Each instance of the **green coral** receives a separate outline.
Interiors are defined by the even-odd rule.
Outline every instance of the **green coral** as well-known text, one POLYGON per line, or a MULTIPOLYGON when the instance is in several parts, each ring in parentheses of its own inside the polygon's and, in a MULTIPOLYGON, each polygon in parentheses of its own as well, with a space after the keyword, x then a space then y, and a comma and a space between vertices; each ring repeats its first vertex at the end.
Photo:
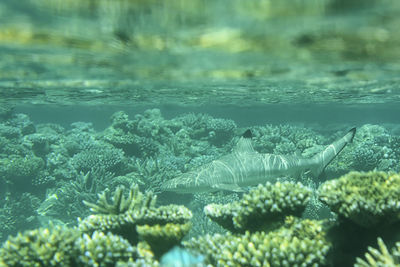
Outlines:
POLYGON ((78 230, 59 226, 55 227, 47 228, 41 228, 20 233, 16 236, 8 239, 0 250, 0 266, 25 266, 29 267, 60 266, 73 266, 75 260, 72 256, 76 250, 74 246, 74 242, 80 233, 78 230))
POLYGON ((20 233, 15 237, 9 237, 0 250, 0 266, 32 266, 36 267, 55 266, 115 266, 115 262, 119 260, 124 261, 128 261, 134 256, 135 248, 130 245, 129 242, 118 236, 108 233, 99 232, 95 231, 92 235, 81 233, 78 229, 59 226, 55 227, 51 225, 50 228, 41 228, 20 233))
POLYGON ((242 199, 225 205, 213 204, 207 205, 204 209, 205 214, 220 225, 234 232, 244 232, 246 229, 252 231, 269 228, 275 223, 281 223, 286 215, 301 216, 310 198, 311 191, 300 183, 284 182, 279 182, 272 184, 268 182, 264 185, 260 185, 248 193, 243 195, 242 199))
POLYGON ((120 235, 125 238, 133 244, 138 243, 138 236, 136 229, 136 225, 149 225, 173 223, 182 224, 188 222, 192 216, 192 212, 183 206, 175 205, 171 205, 156 207, 156 197, 150 193, 143 194, 139 191, 137 186, 133 186, 130 191, 129 198, 125 199, 121 188, 117 189, 114 194, 114 200, 113 204, 109 204, 106 198, 105 194, 101 195, 98 203, 94 204, 86 203, 91 207, 93 211, 97 211, 101 214, 93 214, 82 220, 79 218, 79 228, 85 232, 92 232, 97 230, 106 231, 110 231, 115 234, 120 235))
POLYGON ((135 248, 134 255, 135 255, 135 259, 130 258, 128 261, 118 261, 116 265, 118 267, 156 267, 160 266, 159 262, 156 260, 153 252, 150 246, 147 242, 139 242, 135 248))
POLYGON ((80 264, 83 266, 108 266, 110 267, 115 266, 115 262, 119 260, 123 261, 125 260, 129 260, 132 256, 134 249, 129 243, 128 241, 118 236, 114 235, 110 233, 105 234, 102 232, 96 231, 91 234, 93 235, 84 234, 75 241, 75 245, 79 251, 79 255, 78 259, 80 264))
POLYGON ((331 246, 325 238, 325 232, 323 231, 322 222, 310 220, 301 220, 290 216, 286 218, 285 225, 274 231, 267 233, 263 231, 252 233, 248 231, 241 235, 236 235, 229 233, 224 235, 218 234, 211 236, 207 235, 184 243, 185 247, 192 249, 206 256, 206 263, 216 266, 315 266, 328 264, 326 258, 331 246))
POLYGON ((179 245, 184 236, 188 233, 192 225, 188 222, 189 223, 180 224, 168 223, 164 225, 137 225, 136 228, 140 238, 145 241, 150 245, 153 252, 158 257, 165 253, 173 247, 179 245))
POLYGON ((25 183, 27 178, 32 179, 36 175, 37 175, 39 171, 43 169, 44 165, 44 161, 40 158, 35 156, 29 156, 21 157, 16 155, 12 155, 7 158, 0 159, 0 176, 4 176, 4 179, 12 183, 18 182, 25 183))
POLYGON ((129 194, 127 199, 123 195, 124 187, 119 187, 115 190, 112 204, 108 203, 107 196, 105 191, 99 195, 99 199, 96 204, 85 201, 84 200, 84 204, 91 208, 92 212, 100 214, 106 214, 119 215, 131 210, 136 210, 147 209, 155 206, 156 198, 152 193, 143 194, 139 191, 139 187, 137 185, 133 185, 130 189, 129 194))
POLYGON ((382 239, 379 237, 377 241, 379 249, 374 248, 372 247, 368 247, 368 251, 365 255, 365 259, 357 258, 356 264, 353 266, 358 267, 391 267, 400 266, 400 242, 397 242, 391 253, 389 251, 382 239))
POLYGON ((319 199, 330 207, 330 209, 339 215, 341 219, 349 220, 361 226, 369 228, 382 224, 390 224, 399 221, 400 203, 400 176, 394 173, 376 172, 351 172, 338 179, 325 182, 319 189, 319 199))

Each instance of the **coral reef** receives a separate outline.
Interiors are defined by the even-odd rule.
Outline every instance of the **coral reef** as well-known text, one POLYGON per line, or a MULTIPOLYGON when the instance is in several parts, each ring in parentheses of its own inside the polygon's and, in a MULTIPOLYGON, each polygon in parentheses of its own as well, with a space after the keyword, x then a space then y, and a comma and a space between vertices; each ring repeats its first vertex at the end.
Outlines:
POLYGON ((399 141, 398 136, 391 134, 388 129, 378 125, 365 124, 357 129, 357 133, 354 138, 353 143, 348 145, 348 148, 340 154, 338 159, 333 160, 333 162, 327 166, 326 171, 329 174, 333 177, 347 173, 349 170, 366 171, 370 171, 375 169, 381 171, 400 171, 398 161, 400 153, 399 148, 399 141))
POLYGON ((399 221, 400 203, 400 175, 394 173, 374 172, 362 173, 364 172, 351 172, 338 179, 325 182, 319 189, 319 198, 322 202, 327 204, 331 210, 338 214, 341 219, 351 221, 363 227, 373 227, 384 224, 388 225, 393 223, 399 221))
POLYGON ((26 192, 21 194, 13 194, 7 191, 0 200, 0 230, 3 234, 3 239, 10 235, 15 235, 18 231, 22 231, 26 229, 38 227, 40 226, 37 216, 37 210, 41 203, 41 199, 31 193, 26 192))
POLYGON ((119 236, 114 235, 110 233, 105 234, 102 232, 95 231, 90 235, 84 233, 78 238, 76 240, 74 244, 78 250, 78 256, 79 263, 83 266, 107 266, 111 267, 115 266, 115 263, 120 260, 123 261, 129 260, 132 256, 134 249, 128 242, 119 236))
MULTIPOLYGON (((115 234, 120 235, 125 238, 133 244, 138 243, 139 236, 135 226, 151 225, 165 225, 169 223, 178 224, 184 224, 188 222, 192 216, 191 212, 183 206, 171 205, 156 207, 156 197, 150 193, 142 194, 137 185, 131 187, 128 198, 123 197, 123 189, 119 188, 115 191, 112 204, 108 203, 105 193, 101 195, 96 204, 85 202, 85 204, 89 206, 93 212, 97 212, 99 214, 93 214, 83 220, 79 220, 79 229, 85 232, 93 232, 97 230, 104 231, 109 231, 115 234)), ((183 225, 181 229, 186 229, 183 225)), ((145 228, 139 228, 144 231, 145 228)), ((175 230, 178 232, 184 230, 175 230)))
POLYGON ((8 239, 0 250, 0 266, 32 266, 36 267, 49 266, 73 266, 75 262, 74 255, 76 250, 74 246, 74 242, 80 233, 76 229, 72 229, 59 226, 50 229, 46 228, 40 228, 35 230, 31 230, 8 239))
POLYGON ((264 185, 260 185, 243 196, 241 200, 231 203, 223 205, 217 204, 213 204, 207 205, 204 209, 205 214, 213 220, 229 230, 236 232, 263 230, 268 229, 278 223, 282 223, 283 219, 288 215, 301 216, 310 198, 311 191, 300 183, 282 182, 278 182, 274 184, 268 182, 264 185))
POLYGON ((178 117, 177 120, 181 122, 186 129, 189 136, 193 139, 205 139, 209 140, 211 144, 219 145, 223 144, 230 140, 233 136, 234 131, 237 127, 235 122, 231 120, 227 119, 220 119, 214 118, 209 115, 205 114, 195 114, 191 113, 178 117))
MULTIPOLYGON (((245 129, 237 127, 234 121, 214 117, 204 114, 188 114, 165 120, 159 109, 151 109, 130 118, 123 112, 117 112, 111 118, 111 124, 103 131, 96 130, 92 123, 76 122, 65 128, 51 123, 33 124, 28 116, 0 107, 0 230, 0 238, 8 239, 0 250, 0 266, 159 266, 164 253, 176 245, 180 245, 184 236, 193 238, 184 246, 205 255, 204 265, 281 266, 305 265, 348 265, 380 236, 390 245, 398 239, 400 174, 379 172, 361 173, 354 172, 320 185, 324 179, 333 179, 353 169, 399 171, 400 143, 399 132, 379 125, 362 125, 352 143, 327 168, 324 175, 317 180, 306 174, 300 180, 304 185, 280 179, 278 183, 261 185, 244 194, 223 192, 178 196, 160 192, 161 184, 185 172, 191 171, 229 152, 245 129), (305 219, 329 218, 329 222, 305 219), (81 217, 76 228, 76 217, 81 217)), ((252 126, 254 148, 261 153, 299 154, 309 158, 341 133, 328 136, 328 130, 322 133, 301 127, 285 125, 252 126)), ((359 266, 380 266, 399 263, 398 246, 390 252, 379 238, 378 249, 369 248, 367 255, 358 261, 359 266)))
POLYGON ((129 191, 129 195, 127 199, 123 196, 124 187, 119 187, 115 190, 112 204, 108 203, 107 197, 105 192, 99 195, 99 199, 96 204, 85 201, 84 200, 84 204, 91 208, 91 211, 95 213, 109 215, 119 215, 129 211, 138 211, 138 213, 142 213, 142 210, 151 208, 155 206, 156 198, 152 193, 143 194, 139 191, 139 187, 137 185, 133 185, 129 191))
POLYGON ((11 266, 115 266, 117 262, 135 266, 152 262, 157 266, 157 259, 165 252, 174 246, 179 244, 192 225, 188 222, 191 217, 191 212, 182 206, 171 205, 167 206, 155 207, 156 197, 149 193, 143 194, 139 191, 138 186, 132 186, 127 197, 123 196, 123 190, 120 186, 114 193, 113 202, 109 203, 105 193, 100 195, 97 204, 85 202, 97 215, 92 215, 80 221, 79 228, 69 228, 62 226, 54 226, 50 224, 49 228, 41 228, 23 233, 8 239, 0 250, 0 265, 11 266), (124 234, 128 237, 130 241, 123 239, 124 234))
POLYGON ((61 226, 53 226, 51 224, 49 228, 41 228, 20 233, 15 237, 9 237, 0 250, 0 266, 35 266, 39 267, 44 266, 115 266, 117 261, 127 261, 131 260, 136 250, 130 243, 119 236, 108 233, 99 232, 95 231, 90 235, 81 232, 75 228, 69 228, 61 226))
POLYGON ((368 251, 365 255, 365 260, 357 257, 357 263, 353 266, 358 267, 392 267, 400 265, 400 242, 396 243, 395 247, 393 248, 391 254, 382 239, 378 237, 377 241, 378 249, 372 247, 368 247, 368 251))
POLYGON ((120 182, 119 185, 124 184, 121 180, 114 177, 112 173, 106 172, 103 170, 96 170, 98 171, 89 172, 85 174, 81 173, 77 174, 74 178, 74 180, 64 181, 59 181, 56 188, 47 190, 46 197, 42 202, 37 211, 41 216, 45 216, 53 219, 60 220, 68 224, 75 224, 77 217, 85 217, 89 215, 89 211, 82 201, 90 201, 95 202, 97 198, 98 192, 102 192, 107 188, 111 190, 115 188, 114 180, 120 182))
POLYGON ((292 154, 298 151, 303 151, 313 147, 320 144, 323 144, 325 140, 320 136, 311 130, 306 128, 297 127, 286 125, 272 126, 274 125, 267 125, 263 126, 259 126, 251 127, 254 143, 254 148, 258 151, 262 153, 288 154, 292 154))
POLYGON ((172 223, 168 223, 164 225, 155 224, 157 225, 136 225, 136 231, 138 232, 139 238, 149 244, 151 248, 155 255, 162 255, 169 250, 175 246, 179 245, 184 236, 188 233, 191 227, 191 223, 177 224, 172 223))
POLYGON ((124 169, 124 155, 122 150, 115 148, 111 146, 103 146, 91 148, 87 150, 82 151, 76 154, 71 158, 70 162, 75 169, 79 172, 87 172, 99 169, 103 169, 110 172, 119 173, 124 169))
POLYGON ((32 181, 37 174, 44 168, 44 163, 42 159, 38 157, 34 156, 27 156, 23 157, 19 156, 8 156, 10 157, 0 159, 0 174, 6 182, 10 184, 14 189, 22 191, 27 189, 28 185, 32 185, 32 181), (22 187, 23 189, 19 189, 22 187))
POLYGON ((300 220, 293 217, 287 217, 284 225, 277 230, 267 233, 263 231, 253 233, 247 232, 241 235, 234 235, 229 233, 224 235, 217 234, 213 236, 204 236, 184 242, 185 247, 192 249, 204 255, 206 263, 216 266, 306 266, 324 265, 327 264, 327 255, 331 246, 325 237, 321 222, 309 220, 300 220))

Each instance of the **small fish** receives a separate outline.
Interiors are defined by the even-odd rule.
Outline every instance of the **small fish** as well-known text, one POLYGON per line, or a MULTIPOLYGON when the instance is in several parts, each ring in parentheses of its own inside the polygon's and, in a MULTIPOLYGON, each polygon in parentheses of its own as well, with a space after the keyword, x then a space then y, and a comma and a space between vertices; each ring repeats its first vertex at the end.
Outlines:
POLYGON ((204 267, 206 266, 204 262, 204 257, 205 256, 192 254, 192 253, 185 249, 176 246, 162 256, 160 262, 160 266, 163 267, 204 267))
POLYGON ((184 174, 165 183, 161 186, 164 191, 170 191, 180 193, 190 193, 207 192, 221 190, 227 190, 239 192, 243 192, 244 187, 256 185, 260 183, 264 183, 280 177, 298 177, 304 173, 309 172, 317 178, 326 167, 342 150, 348 143, 352 141, 356 132, 356 128, 353 128, 343 137, 330 144, 323 150, 311 158, 304 158, 300 156, 290 155, 261 154, 254 150, 251 141, 251 134, 250 130, 246 131, 237 144, 232 153, 226 155, 203 166, 196 170, 184 174))

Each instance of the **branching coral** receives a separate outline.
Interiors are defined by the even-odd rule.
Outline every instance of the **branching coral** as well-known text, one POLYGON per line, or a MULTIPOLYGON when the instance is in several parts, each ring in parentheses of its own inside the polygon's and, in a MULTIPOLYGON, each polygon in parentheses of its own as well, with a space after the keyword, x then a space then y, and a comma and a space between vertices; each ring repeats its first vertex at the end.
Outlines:
POLYGON ((145 191, 151 191, 157 193, 161 191, 161 186, 163 182, 167 180, 177 176, 182 173, 178 169, 178 164, 185 165, 181 162, 175 162, 174 159, 179 160, 179 159, 172 156, 167 157, 167 160, 162 160, 160 155, 159 159, 147 158, 143 160, 136 159, 133 167, 133 171, 130 175, 135 183, 140 183, 141 186, 147 190, 145 191))
POLYGON ((140 238, 148 243, 155 255, 161 255, 175 246, 179 245, 184 236, 188 233, 191 227, 191 223, 177 224, 172 223, 168 223, 164 225, 137 225, 136 228, 140 238))
POLYGON ((93 235, 84 234, 78 238, 75 242, 76 249, 78 250, 78 259, 79 263, 83 266, 100 266, 111 267, 115 266, 115 262, 119 260, 124 261, 129 260, 132 256, 134 249, 129 243, 129 242, 118 236, 114 235, 110 233, 105 234, 101 232, 96 231, 91 234, 93 235))
POLYGON ((34 176, 38 174, 44 167, 44 162, 41 158, 34 156, 27 156, 23 157, 12 155, 7 158, 0 159, 0 176, 3 176, 8 183, 13 184, 16 188, 23 187, 25 188, 26 185, 31 185, 34 176))
POLYGON ((213 204, 207 205, 204 209, 205 214, 225 228, 235 232, 242 232, 246 230, 252 231, 269 228, 275 223, 281 223, 284 217, 288 215, 300 216, 304 210, 309 200, 311 191, 307 188, 299 183, 283 182, 279 182, 272 184, 268 182, 266 185, 260 185, 243 196, 241 200, 226 205, 213 204))
POLYGON ((370 172, 366 173, 360 172, 351 172, 338 179, 326 182, 319 188, 319 199, 330 207, 330 209, 339 215, 342 219, 346 219, 364 227, 373 227, 379 224, 390 224, 399 221, 400 203, 400 175, 392 173, 376 172, 370 172))
POLYGON ((353 266, 358 267, 393 267, 400 266, 400 242, 396 243, 395 247, 392 250, 391 254, 382 239, 379 237, 377 241, 378 245, 378 249, 372 247, 368 247, 368 251, 365 255, 365 259, 357 258, 356 264, 353 266))
POLYGON ((97 231, 90 235, 81 232, 75 228, 70 228, 50 225, 50 228, 41 228, 20 233, 15 237, 9 237, 0 250, 0 266, 42 267, 47 266, 115 266, 116 261, 120 260, 123 261, 132 259, 135 248, 130 245, 127 241, 120 237, 109 233, 105 234, 97 231))
POLYGON ((124 187, 119 187, 115 190, 113 198, 113 202, 114 203, 110 204, 107 199, 106 192, 104 192, 99 195, 99 199, 96 204, 85 201, 84 200, 84 204, 91 208, 92 212, 100 214, 117 215, 122 214, 128 211, 138 210, 143 209, 147 209, 151 208, 155 206, 156 198, 152 193, 142 194, 139 190, 139 186, 135 185, 131 187, 129 192, 128 199, 123 196, 124 187))
POLYGON ((23 234, 19 233, 16 237, 10 237, 4 244, 0 251, 0 266, 14 266, 31 267, 54 266, 73 266, 75 262, 74 255, 76 250, 74 246, 74 243, 80 232, 75 229, 71 229, 59 226, 48 229, 46 228, 40 228, 35 230, 27 231, 23 234))
POLYGON ((94 147, 87 150, 84 150, 76 154, 71 158, 70 162, 73 167, 79 172, 87 172, 98 169, 102 169, 116 173, 120 173, 125 167, 125 163, 124 152, 120 149, 118 149, 110 145, 104 145, 102 146, 94 147))
POLYGON ((263 231, 253 233, 247 232, 241 235, 234 235, 229 233, 224 235, 217 234, 213 236, 204 236, 197 239, 193 239, 183 244, 188 248, 192 249, 206 256, 206 263, 216 266, 314 266, 327 264, 326 257, 330 249, 330 245, 325 238, 325 232, 323 231, 321 222, 308 220, 300 220, 293 217, 287 217, 285 225, 275 231, 268 233, 263 231))
POLYGON ((74 175, 75 180, 62 181, 58 183, 58 188, 54 190, 48 190, 46 198, 42 203, 37 211, 40 215, 60 220, 68 224, 75 224, 77 216, 84 217, 90 214, 83 201, 91 201, 95 202, 97 198, 97 193, 102 191, 106 188, 115 188, 115 186, 110 185, 114 180, 113 174, 101 170, 94 171, 86 173, 87 174, 81 173, 74 175))
POLYGON ((164 225, 168 223, 184 224, 188 222, 192 216, 191 212, 186 208, 182 206, 172 205, 156 207, 156 197, 150 193, 142 194, 139 190, 137 185, 131 187, 128 198, 124 198, 122 188, 119 188, 115 191, 112 205, 108 202, 105 194, 101 194, 98 204, 86 203, 93 211, 99 213, 91 215, 83 220, 79 220, 79 228, 85 232, 92 232, 98 230, 105 231, 109 231, 122 236, 127 239, 133 244, 138 243, 138 234, 136 230, 136 225, 153 225, 157 224, 164 225))

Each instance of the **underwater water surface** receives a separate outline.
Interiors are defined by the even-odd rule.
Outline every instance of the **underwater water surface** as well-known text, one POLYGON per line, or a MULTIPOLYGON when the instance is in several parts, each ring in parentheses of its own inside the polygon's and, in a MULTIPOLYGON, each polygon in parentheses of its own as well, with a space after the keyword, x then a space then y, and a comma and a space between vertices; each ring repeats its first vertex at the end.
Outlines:
POLYGON ((398 266, 400 262, 400 71, 400 2, 393 0, 250 0, 185 1, 103 0, 2 0, 0 6, 0 266, 398 266))

